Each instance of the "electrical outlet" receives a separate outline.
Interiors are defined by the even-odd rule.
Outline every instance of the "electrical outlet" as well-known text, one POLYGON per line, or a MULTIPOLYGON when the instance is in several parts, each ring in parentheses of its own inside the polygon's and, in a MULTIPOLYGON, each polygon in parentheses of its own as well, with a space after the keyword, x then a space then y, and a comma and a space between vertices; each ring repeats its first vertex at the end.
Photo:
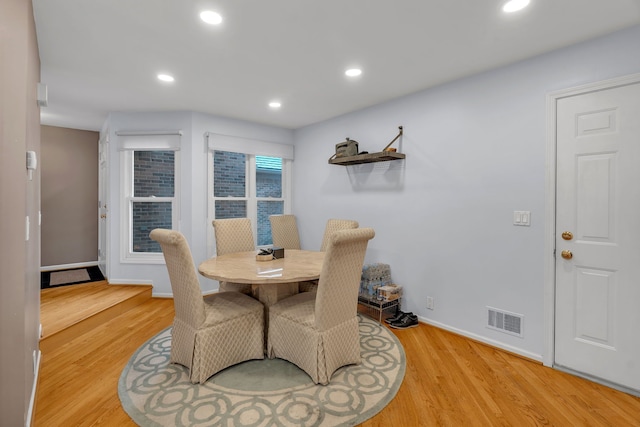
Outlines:
POLYGON ((426 300, 426 308, 432 310, 434 310, 434 301, 433 297, 428 296, 426 300))

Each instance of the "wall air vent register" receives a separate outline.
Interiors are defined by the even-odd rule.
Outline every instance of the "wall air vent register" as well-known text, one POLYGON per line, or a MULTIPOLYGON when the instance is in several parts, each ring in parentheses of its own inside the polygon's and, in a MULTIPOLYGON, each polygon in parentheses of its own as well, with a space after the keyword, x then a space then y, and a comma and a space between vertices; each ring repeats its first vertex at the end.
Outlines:
POLYGON ((521 337, 523 337, 523 324, 524 316, 522 315, 501 310, 487 306, 487 327, 496 330, 509 334, 521 337))

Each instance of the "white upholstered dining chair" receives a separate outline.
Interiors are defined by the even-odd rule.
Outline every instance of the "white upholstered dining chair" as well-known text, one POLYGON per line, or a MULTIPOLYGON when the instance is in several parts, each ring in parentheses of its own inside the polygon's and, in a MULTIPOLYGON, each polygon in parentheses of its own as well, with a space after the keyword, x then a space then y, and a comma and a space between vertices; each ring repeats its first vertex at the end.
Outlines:
POLYGON ((301 249, 297 224, 295 215, 289 214, 285 214, 281 215, 273 215, 269 216, 271 228, 273 247, 280 247, 286 249, 301 249))
MULTIPOLYGON (((358 228, 359 224, 356 220, 334 219, 329 219, 326 224, 320 251, 325 251, 329 243, 331 235, 336 231, 348 229, 354 229, 358 228)), ((312 292, 317 290, 318 282, 316 281, 308 281, 299 283, 299 292, 312 292)))
POLYGON ((355 220, 335 219, 329 219, 326 224, 320 251, 326 251, 327 247, 328 247, 331 235, 336 231, 348 229, 354 229, 359 227, 359 223, 355 220))
MULTIPOLYGON (((231 218, 229 219, 217 219, 212 221, 215 235, 216 247, 216 254, 219 256, 230 253, 249 251, 255 250, 255 245, 250 218, 231 218)), ((235 291, 250 295, 251 293, 251 285, 238 283, 226 282, 220 282, 219 287, 219 291, 223 292, 228 291, 235 291)))
POLYGON ((264 358, 264 307, 261 303, 246 295, 236 292, 226 292, 213 294, 203 298, 191 252, 184 236, 179 231, 162 229, 153 229, 149 237, 158 242, 162 249, 169 275, 174 300, 175 314, 172 330, 170 362, 182 365, 189 369, 189 376, 192 383, 204 383, 211 376, 225 368, 247 360, 264 358))
POLYGON ((268 355, 290 361, 306 372, 316 384, 328 384, 333 373, 341 366, 360 363, 360 351, 359 328, 357 315, 358 295, 363 263, 368 242, 375 234, 372 228, 359 228, 334 232, 329 239, 321 272, 317 292, 305 292, 286 298, 271 306, 269 310, 268 335, 268 355))

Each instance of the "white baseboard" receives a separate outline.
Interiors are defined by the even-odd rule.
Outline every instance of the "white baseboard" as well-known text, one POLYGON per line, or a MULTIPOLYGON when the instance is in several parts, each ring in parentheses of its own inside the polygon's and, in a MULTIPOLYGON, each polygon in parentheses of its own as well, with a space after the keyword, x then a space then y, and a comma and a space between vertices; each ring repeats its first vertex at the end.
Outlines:
POLYGON ((47 266, 42 266, 40 269, 41 272, 45 272, 61 270, 80 268, 87 267, 97 266, 99 261, 95 261, 85 262, 79 263, 67 264, 47 266))
POLYGON ((473 333, 452 327, 423 317, 419 317, 419 321, 439 328, 471 339, 508 352, 542 363, 544 359, 542 355, 533 353, 523 349, 505 344, 473 333))
MULTIPOLYGON (((151 295, 155 298, 173 298, 173 294, 171 293, 154 293, 151 295)), ((215 290, 204 291, 203 294, 205 296, 217 293, 219 289, 215 289, 215 290)))
POLYGON ((36 395, 37 391, 37 387, 39 375, 39 371, 41 360, 41 351, 38 349, 34 363, 34 373, 32 389, 29 404, 28 410, 25 423, 25 427, 30 427, 34 418, 35 412, 34 414, 36 395))
POLYGON ((123 280, 119 279, 109 279, 108 282, 111 285, 149 285, 153 286, 153 281, 151 280, 137 280, 127 279, 123 280))
POLYGON ((153 298, 173 298, 173 294, 171 293, 157 293, 153 292, 152 295, 153 298))

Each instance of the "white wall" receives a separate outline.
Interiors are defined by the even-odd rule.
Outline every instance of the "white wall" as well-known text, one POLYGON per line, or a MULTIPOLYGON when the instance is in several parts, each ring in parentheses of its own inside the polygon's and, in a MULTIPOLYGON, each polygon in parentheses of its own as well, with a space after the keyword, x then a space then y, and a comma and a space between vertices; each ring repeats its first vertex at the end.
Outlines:
MULTIPOLYGON (((182 130, 180 157, 181 178, 180 187, 180 230, 188 240, 196 265, 207 258, 207 235, 212 232, 212 226, 207 220, 207 153, 205 133, 210 132, 252 139, 256 139, 286 144, 293 144, 293 132, 290 130, 192 112, 140 113, 111 113, 102 132, 109 132, 109 190, 108 279, 111 284, 153 284, 153 296, 171 296, 171 288, 165 264, 137 264, 120 262, 120 215, 121 175, 120 154, 117 150, 118 138, 115 133, 119 130, 182 130)), ((218 283, 201 277, 201 287, 204 292, 210 292, 218 288, 218 283)))
POLYGON ((296 153, 294 172, 293 212, 298 216, 302 246, 308 248, 319 247, 325 220, 334 217, 354 219, 376 230, 376 236, 369 244, 366 261, 390 263, 393 280, 405 288, 403 310, 416 312, 422 319, 539 360, 544 352, 543 328, 545 171, 546 95, 552 91, 640 71, 640 26, 622 32, 428 90, 295 131, 296 153), (330 165, 326 162, 334 150, 334 145, 348 137, 360 142, 360 150, 379 151, 395 136, 399 125, 405 126, 401 144, 394 144, 407 156, 406 160, 349 167, 330 165), (515 337, 485 328, 487 305, 524 315, 524 338, 515 337), (519 227, 512 225, 514 210, 531 210, 531 227, 519 227), (426 310, 426 296, 435 297, 435 310, 426 310))
MULTIPOLYGON (((157 113, 112 113, 105 127, 110 133, 110 185, 109 280, 113 283, 153 283, 155 296, 171 294, 165 265, 122 264, 119 260, 120 157, 116 149, 116 130, 183 129, 182 172, 181 231, 188 237, 196 264, 207 257, 207 234, 212 232, 206 217, 207 165, 204 133, 209 132, 290 144, 296 142, 293 181, 293 213, 297 214, 303 248, 319 248, 327 218, 351 218, 376 229, 376 238, 370 242, 366 262, 390 263, 394 280, 405 288, 404 310, 416 312, 422 319, 541 361, 544 350, 543 329, 545 168, 546 96, 552 91, 640 71, 640 25, 606 37, 438 87, 295 131, 191 112, 157 113), (327 164, 336 144, 349 137, 360 142, 360 150, 379 151, 396 135, 398 125, 404 125, 405 137, 394 145, 407 155, 407 160, 348 167, 327 164), (525 315, 523 339, 486 329, 486 305, 525 315), (512 226, 513 210, 532 211, 532 227, 512 226), (424 308, 427 295, 435 298, 434 311, 424 308)), ((200 286, 206 293, 217 288, 217 283, 203 278, 200 286)))

